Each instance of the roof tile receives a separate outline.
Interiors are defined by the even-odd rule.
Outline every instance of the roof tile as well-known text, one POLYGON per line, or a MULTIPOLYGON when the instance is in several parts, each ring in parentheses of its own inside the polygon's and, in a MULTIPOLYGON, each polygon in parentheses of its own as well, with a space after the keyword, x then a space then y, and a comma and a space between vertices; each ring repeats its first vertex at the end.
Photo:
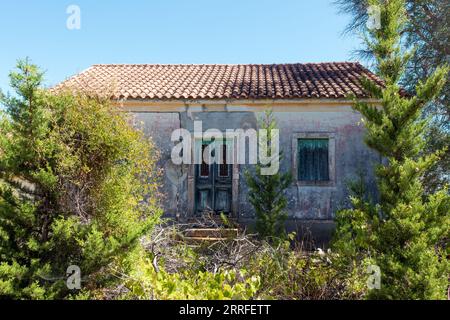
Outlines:
POLYGON ((360 80, 363 76, 368 77, 380 85, 384 84, 378 77, 358 63, 350 62, 329 62, 331 63, 283 64, 274 64, 270 65, 258 64, 236 65, 184 65, 126 64, 107 64, 95 65, 57 85, 54 89, 67 88, 77 90, 82 90, 97 94, 108 92, 113 99, 153 99, 157 100, 190 99, 271 99, 326 98, 335 99, 344 98, 353 93, 358 97, 368 97, 360 85, 360 80))

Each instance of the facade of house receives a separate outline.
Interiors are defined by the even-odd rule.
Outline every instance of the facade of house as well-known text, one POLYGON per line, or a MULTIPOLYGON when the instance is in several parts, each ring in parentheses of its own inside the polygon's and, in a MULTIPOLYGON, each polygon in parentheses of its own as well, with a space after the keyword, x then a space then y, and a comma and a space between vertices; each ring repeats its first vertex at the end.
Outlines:
MULTIPOLYGON (((333 63, 250 65, 96 65, 58 85, 99 93, 107 92, 117 105, 134 114, 136 123, 152 139, 160 151, 160 165, 164 170, 164 203, 166 216, 181 220, 200 215, 206 210, 217 213, 224 212, 243 224, 251 224, 254 220, 254 212, 247 198, 248 191, 243 172, 252 165, 240 164, 223 157, 221 163, 174 164, 171 155, 175 143, 170 139, 174 130, 182 128, 192 133, 193 153, 206 147, 210 141, 193 132, 200 122, 203 133, 209 129, 217 129, 221 131, 241 129, 246 130, 259 128, 258 120, 267 108, 272 109, 280 131, 280 147, 284 155, 280 167, 282 172, 290 171, 294 177, 293 182, 287 191, 289 217, 286 228, 305 234, 309 232, 319 241, 325 241, 331 233, 336 210, 348 206, 347 182, 363 173, 372 193, 376 195, 373 166, 381 161, 380 156, 367 147, 363 141, 364 131, 360 114, 351 108, 350 94, 362 99, 367 98, 359 80, 365 76, 382 86, 381 80, 357 62, 333 63)), ((221 155, 231 152, 231 159, 236 159, 236 140, 232 135, 223 138, 220 149, 221 155)))

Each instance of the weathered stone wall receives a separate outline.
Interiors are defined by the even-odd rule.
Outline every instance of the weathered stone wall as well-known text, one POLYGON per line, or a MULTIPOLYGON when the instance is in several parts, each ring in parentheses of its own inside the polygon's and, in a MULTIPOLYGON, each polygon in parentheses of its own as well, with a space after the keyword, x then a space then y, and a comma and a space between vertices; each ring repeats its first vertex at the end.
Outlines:
MULTIPOLYGON (((331 134, 334 139, 334 170, 335 178, 333 184, 322 186, 301 185, 295 181, 287 191, 289 218, 290 216, 289 229, 295 229, 298 224, 305 225, 315 224, 319 231, 322 224, 329 234, 331 222, 337 209, 348 206, 346 182, 355 179, 359 170, 363 172, 366 177, 373 195, 376 195, 374 178, 372 170, 374 163, 380 162, 380 157, 363 143, 364 128, 360 123, 361 119, 360 114, 354 111, 348 106, 338 106, 334 109, 317 107, 306 108, 277 112, 277 106, 273 106, 274 114, 277 120, 280 131, 281 148, 285 156, 280 167, 282 171, 292 171, 295 154, 293 147, 293 139, 297 134, 308 133, 324 133, 331 134)), ((165 170, 165 178, 163 191, 166 195, 164 202, 167 216, 185 216, 189 209, 189 203, 187 175, 188 167, 173 166, 170 160, 170 155, 173 144, 169 139, 173 130, 181 127, 193 132, 193 124, 195 120, 202 120, 204 130, 214 128, 224 131, 228 129, 241 129, 257 128, 257 120, 262 114, 262 109, 257 112, 251 111, 181 112, 151 112, 135 113, 137 121, 142 121, 146 134, 152 137, 156 145, 160 148, 161 158, 159 165, 165 170)), ((239 193, 238 204, 240 222, 251 223, 253 219, 253 211, 247 199, 248 189, 243 175, 246 165, 239 165, 239 193)))

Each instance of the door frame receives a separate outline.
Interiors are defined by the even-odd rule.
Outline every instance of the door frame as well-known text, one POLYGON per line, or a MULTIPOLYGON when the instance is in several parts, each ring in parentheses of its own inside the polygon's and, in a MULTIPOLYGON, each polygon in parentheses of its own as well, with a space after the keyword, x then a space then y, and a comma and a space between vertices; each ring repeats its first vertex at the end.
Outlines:
MULTIPOLYGON (((236 134, 230 135, 228 133, 225 139, 231 141, 232 149, 232 153, 233 161, 231 175, 231 208, 230 217, 236 219, 238 218, 239 206, 239 165, 237 161, 236 134)), ((195 216, 196 212, 196 207, 195 203, 196 195, 196 164, 192 163, 194 164, 189 165, 187 180, 188 206, 188 216, 195 216)), ((192 141, 194 142, 192 145, 192 154, 195 154, 197 146, 203 142, 203 138, 192 135, 192 141)))

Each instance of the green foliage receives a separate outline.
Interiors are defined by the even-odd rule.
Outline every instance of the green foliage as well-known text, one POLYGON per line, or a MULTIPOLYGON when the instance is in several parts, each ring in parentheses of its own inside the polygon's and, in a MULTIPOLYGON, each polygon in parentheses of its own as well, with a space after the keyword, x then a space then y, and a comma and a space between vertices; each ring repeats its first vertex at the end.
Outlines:
MULTIPOLYGON (((401 84, 413 93, 417 85, 421 80, 432 75, 437 67, 448 63, 449 48, 448 37, 450 26, 450 2, 446 0, 405 0, 405 6, 407 19, 401 34, 404 48, 413 48, 410 59, 405 64, 406 72, 401 75, 401 84)), ((447 81, 437 98, 421 110, 423 116, 432 119, 427 124, 427 130, 425 134, 426 143, 424 153, 431 153, 442 149, 450 144, 450 82, 447 81)), ((431 193, 436 190, 442 189, 450 180, 449 170, 450 166, 450 149, 447 148, 433 166, 426 173, 423 182, 427 192, 431 193)), ((352 18, 347 31, 364 30, 366 26, 368 5, 373 3, 366 0, 334 0, 342 12, 350 14, 352 18)), ((373 53, 370 46, 366 46, 359 55, 373 62, 373 53)), ((384 6, 384 2, 380 5, 384 6)))
POLYGON ((65 283, 66 270, 69 265, 77 265, 81 268, 82 287, 99 288, 105 280, 104 271, 113 261, 133 250, 138 244, 138 239, 156 223, 160 214, 156 201, 157 189, 157 177, 155 166, 156 155, 152 145, 140 132, 132 128, 130 121, 126 114, 114 108, 107 99, 91 98, 81 93, 60 92, 53 94, 41 89, 42 73, 26 60, 18 63, 18 71, 10 73, 11 85, 16 91, 17 96, 1 97, 6 109, 0 117, 0 296, 25 299, 62 298, 70 294, 65 283))
MULTIPOLYGON (((165 259, 165 254, 161 254, 161 260, 156 260, 157 255, 141 250, 137 250, 126 258, 115 271, 115 275, 121 280, 121 292, 112 298, 119 299, 217 299, 221 300, 234 299, 325 299, 360 298, 362 291, 363 285, 357 282, 361 277, 341 272, 334 263, 335 255, 330 252, 306 253, 299 248, 293 250, 290 246, 290 241, 282 241, 275 247, 266 242, 251 243, 252 251, 240 258, 238 264, 232 265, 224 264, 213 270, 207 269, 215 255, 208 256, 204 250, 178 243, 174 249, 178 253, 169 259, 165 259), (124 271, 123 266, 129 265, 128 271, 124 271), (173 271, 174 264, 179 266, 173 271)), ((105 298, 106 292, 83 292, 81 298, 87 297, 105 298)), ((117 288, 110 288, 108 292, 117 292, 117 288)))
MULTIPOLYGON (((142 250, 136 251, 132 259, 133 263, 132 271, 126 274, 120 273, 116 274, 123 279, 123 285, 127 288, 127 292, 122 295, 118 298, 135 299, 168 300, 227 300, 231 299, 236 300, 247 300, 253 297, 259 288, 260 282, 259 277, 248 274, 245 270, 219 270, 215 273, 195 268, 190 262, 187 268, 170 273, 165 270, 163 266, 155 268, 152 255, 151 255, 142 250)), ((183 246, 184 253, 183 257, 194 254, 188 247, 183 246)))
MULTIPOLYGON (((289 186, 292 181, 292 177, 290 173, 281 173, 278 171, 274 174, 263 174, 262 169, 268 167, 259 163, 256 166, 256 172, 252 175, 249 170, 245 171, 246 182, 249 188, 248 198, 254 209, 256 214, 256 229, 260 236, 274 241, 285 237, 285 228, 284 224, 287 217, 285 209, 287 205, 287 200, 284 194, 285 189, 289 186)), ((271 110, 265 111, 265 116, 261 121, 260 125, 262 130, 267 130, 265 140, 260 141, 259 149, 264 143, 267 150, 271 150, 272 140, 271 130, 278 129, 271 110)), ((278 154, 270 154, 271 157, 281 162, 283 157, 281 152, 278 154)))
POLYGON ((377 30, 369 30, 367 37, 368 45, 375 56, 378 74, 385 82, 386 87, 380 90, 366 80, 362 83, 373 98, 381 100, 381 107, 362 101, 355 101, 355 109, 362 113, 367 131, 365 142, 385 159, 385 163, 377 166, 376 171, 379 193, 379 204, 374 204, 364 198, 361 193, 352 195, 353 208, 337 212, 337 228, 335 248, 352 259, 352 263, 370 260, 381 268, 381 289, 369 291, 368 297, 373 298, 398 299, 445 299, 448 283, 449 265, 445 255, 445 248, 439 245, 448 234, 449 226, 450 199, 446 190, 427 196, 420 180, 441 155, 440 151, 430 154, 425 153, 424 131, 426 126, 426 120, 419 120, 422 109, 438 95, 445 83, 448 67, 440 67, 429 77, 418 84, 415 96, 405 96, 400 94, 399 83, 410 55, 401 51, 400 38, 406 21, 404 0, 383 1, 379 0, 370 0, 370 4, 377 5, 381 10, 381 28, 377 30))
POLYGON ((350 273, 340 265, 335 262, 337 256, 329 251, 329 252, 318 251, 314 252, 305 252, 299 247, 293 249, 291 246, 294 235, 287 241, 281 242, 275 247, 266 245, 253 255, 251 259, 246 263, 246 270, 251 274, 258 275, 261 280, 260 290, 258 292, 258 297, 264 299, 286 299, 303 300, 356 299, 360 298, 363 292, 362 285, 358 282, 361 278, 359 275, 350 273))

